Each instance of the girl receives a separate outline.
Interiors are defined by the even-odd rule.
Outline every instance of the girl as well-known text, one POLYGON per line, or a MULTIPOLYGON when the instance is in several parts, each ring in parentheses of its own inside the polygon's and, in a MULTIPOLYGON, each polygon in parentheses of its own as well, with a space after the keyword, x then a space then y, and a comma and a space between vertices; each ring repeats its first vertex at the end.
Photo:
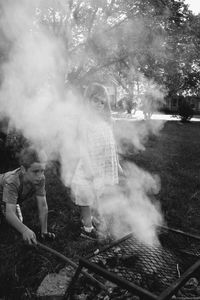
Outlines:
POLYGON ((114 188, 118 183, 119 179, 118 177, 119 165, 114 137, 112 127, 111 113, 108 94, 104 86, 97 83, 93 83, 86 89, 85 98, 86 113, 80 122, 79 131, 80 159, 79 160, 72 179, 72 190, 74 193, 76 205, 80 206, 82 222, 83 226, 81 230, 81 236, 93 239, 97 239, 98 235, 92 214, 92 208, 100 209, 101 205, 101 200, 110 188, 114 188))

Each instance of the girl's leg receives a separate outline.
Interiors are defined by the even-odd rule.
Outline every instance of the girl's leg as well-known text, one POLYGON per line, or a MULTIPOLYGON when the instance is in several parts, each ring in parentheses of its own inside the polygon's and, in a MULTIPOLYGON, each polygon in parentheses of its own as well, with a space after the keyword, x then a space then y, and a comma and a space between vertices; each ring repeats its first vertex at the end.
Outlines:
POLYGON ((88 239, 96 240, 98 239, 98 235, 95 229, 92 224, 92 221, 91 210, 90 206, 81 206, 81 214, 83 225, 83 227, 81 229, 81 236, 85 238, 90 238, 88 239))
POLYGON ((79 207, 81 208, 81 215, 82 221, 84 226, 90 228, 92 227, 92 221, 91 210, 90 206, 83 206, 79 207))

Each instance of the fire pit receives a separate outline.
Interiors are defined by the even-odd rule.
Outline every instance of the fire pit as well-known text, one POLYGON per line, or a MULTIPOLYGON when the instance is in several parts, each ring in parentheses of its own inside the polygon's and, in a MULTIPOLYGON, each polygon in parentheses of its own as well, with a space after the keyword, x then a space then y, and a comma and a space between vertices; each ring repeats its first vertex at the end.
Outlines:
POLYGON ((100 250, 100 252, 84 258, 80 258, 79 262, 79 266, 69 287, 67 293, 69 296, 71 288, 78 277, 82 268, 85 268, 92 273, 97 274, 103 278, 116 284, 123 289, 127 290, 133 294, 139 296, 141 300, 146 299, 156 299, 163 300, 169 299, 185 284, 188 279, 198 273, 200 269, 200 237, 175 229, 164 227, 159 227, 159 234, 160 245, 155 247, 150 247, 141 243, 131 234, 128 235, 112 243, 108 246, 100 250))

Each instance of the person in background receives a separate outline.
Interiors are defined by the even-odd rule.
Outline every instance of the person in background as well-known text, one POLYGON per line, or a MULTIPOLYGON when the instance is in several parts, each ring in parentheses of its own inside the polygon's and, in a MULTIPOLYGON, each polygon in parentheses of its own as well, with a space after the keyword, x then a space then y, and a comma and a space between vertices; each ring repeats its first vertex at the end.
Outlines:
POLYGON ((35 233, 28 227, 24 224, 21 212, 20 205, 25 201, 33 197, 33 199, 36 197, 39 214, 39 218, 41 230, 40 237, 43 240, 47 239, 50 240, 55 238, 55 234, 47 231, 47 222, 48 208, 46 199, 45 184, 45 177, 44 173, 45 169, 45 161, 39 155, 33 147, 29 147, 22 150, 19 157, 20 167, 12 171, 7 172, 3 174, 0 174, 0 192, 1 216, 5 217, 8 223, 18 231, 22 236, 24 241, 31 245, 32 244, 36 244, 37 242, 35 233))
POLYGON ((116 186, 119 182, 119 171, 122 172, 118 159, 115 141, 112 128, 112 123, 109 99, 106 89, 104 86, 98 83, 93 83, 85 90, 85 102, 86 112, 79 123, 78 138, 80 155, 74 173, 72 177, 71 186, 75 204, 80 207, 82 225, 81 232, 81 236, 90 239, 98 239, 99 233, 96 226, 101 220, 96 221, 92 214, 93 208, 99 209, 102 200, 108 191, 116 186))

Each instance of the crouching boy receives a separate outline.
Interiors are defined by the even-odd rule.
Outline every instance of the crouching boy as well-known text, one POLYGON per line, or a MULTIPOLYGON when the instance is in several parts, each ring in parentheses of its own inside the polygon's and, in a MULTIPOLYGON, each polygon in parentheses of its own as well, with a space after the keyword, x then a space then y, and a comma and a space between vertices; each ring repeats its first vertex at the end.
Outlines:
POLYGON ((33 148, 30 147, 21 151, 20 158, 20 168, 5 173, 0 175, 0 200, 2 212, 8 223, 18 231, 22 236, 24 240, 29 244, 36 244, 37 242, 35 233, 23 223, 20 207, 22 203, 32 197, 36 198, 37 202, 41 232, 40 234, 42 239, 54 239, 55 235, 52 233, 47 231, 47 222, 48 208, 46 199, 45 184, 45 177, 44 173, 45 169, 45 161, 38 154, 33 148))

